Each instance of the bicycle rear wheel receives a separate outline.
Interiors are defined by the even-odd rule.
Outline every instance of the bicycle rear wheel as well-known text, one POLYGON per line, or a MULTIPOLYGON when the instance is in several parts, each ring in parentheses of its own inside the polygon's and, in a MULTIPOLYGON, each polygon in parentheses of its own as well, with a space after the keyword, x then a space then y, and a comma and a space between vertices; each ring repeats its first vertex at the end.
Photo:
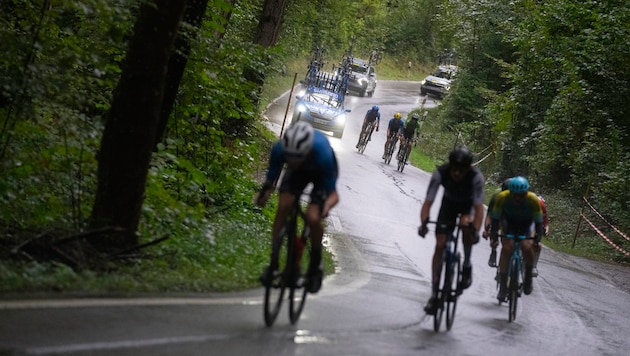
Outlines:
POLYGON ((299 247, 293 251, 301 250, 296 256, 292 256, 293 265, 296 266, 293 270, 292 282, 289 287, 289 317, 291 324, 295 324, 299 319, 305 304, 308 292, 305 283, 306 282, 304 278, 307 272, 310 260, 310 249, 308 245, 308 239, 304 239, 301 237, 297 238, 301 240, 295 244, 299 247))
POLYGON ((407 159, 408 159, 409 151, 407 150, 406 149, 398 163, 398 170, 402 173, 405 167, 407 159))
POLYGON ((280 311, 285 293, 285 288, 287 287, 286 280, 287 280, 286 275, 287 270, 286 267, 286 255, 282 253, 282 248, 280 248, 279 266, 278 271, 282 272, 273 278, 270 284, 265 287, 264 306, 264 319, 266 326, 272 326, 280 311))
POLYGON ((510 280, 508 286, 508 300, 509 312, 508 321, 511 322, 516 319, 516 315, 519 293, 519 286, 520 282, 519 278, 520 270, 519 262, 512 258, 510 268, 510 280))
POLYGON ((455 313, 457 305, 458 295, 458 288, 461 278, 461 262, 458 254, 456 257, 456 261, 450 264, 449 270, 451 270, 446 273, 449 275, 448 282, 448 289, 446 311, 446 324, 447 330, 450 330, 454 322, 455 317, 455 313))

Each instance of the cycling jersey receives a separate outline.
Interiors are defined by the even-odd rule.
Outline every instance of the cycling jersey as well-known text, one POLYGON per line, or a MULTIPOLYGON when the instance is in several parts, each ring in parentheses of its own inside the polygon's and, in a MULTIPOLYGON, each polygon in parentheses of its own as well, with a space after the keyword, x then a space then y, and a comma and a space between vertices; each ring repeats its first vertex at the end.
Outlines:
POLYGON ((471 167, 461 181, 454 181, 451 176, 449 163, 445 163, 433 172, 427 191, 426 200, 434 201, 440 185, 444 187, 444 191, 441 206, 438 215, 438 221, 450 225, 449 227, 445 228, 439 225, 436 229, 436 233, 448 233, 452 230, 457 218, 458 214, 472 214, 474 205, 482 205, 484 200, 484 180, 483 175, 477 167, 471 167))
MULTIPOLYGON (((313 192, 311 195, 312 200, 317 195, 323 195, 325 197, 336 190, 336 183, 338 176, 338 166, 335 154, 328 140, 324 134, 318 131, 314 131, 314 137, 313 146, 310 152, 297 169, 286 169, 279 191, 290 191, 296 194, 301 194, 308 183, 313 183, 313 192)), ((284 150, 278 141, 272 148, 269 164, 269 168, 266 179, 270 183, 274 182, 279 176, 286 161, 284 150)))
POLYGON ((412 139, 414 134, 418 132, 420 128, 420 124, 419 124, 418 120, 411 118, 405 123, 404 130, 403 129, 404 138, 408 139, 412 139))
POLYGON ((542 232, 543 213, 540 201, 536 194, 528 191, 522 199, 523 200, 517 201, 514 194, 511 194, 508 189, 497 194, 492 210, 489 213, 493 220, 501 221, 503 232, 510 234, 525 234, 529 236, 532 230, 532 222, 535 223, 536 233, 542 237, 541 230, 542 232))
POLYGON ((471 167, 466 174, 462 181, 458 182, 453 181, 449 171, 450 167, 449 163, 445 163, 433 172, 429 185, 426 199, 434 201, 440 184, 445 188, 443 198, 453 201, 461 202, 468 201, 473 205, 483 204, 484 198, 484 180, 483 175, 477 167, 471 167))
POLYGON ((401 119, 392 118, 389 122, 388 127, 389 132, 390 136, 395 134, 397 133, 401 135, 404 129, 404 121, 401 119), (398 127, 398 129, 395 128, 398 127))
POLYGON ((380 123, 380 112, 378 111, 374 111, 373 109, 369 109, 366 114, 365 117, 365 121, 368 122, 372 122, 376 121, 380 123))

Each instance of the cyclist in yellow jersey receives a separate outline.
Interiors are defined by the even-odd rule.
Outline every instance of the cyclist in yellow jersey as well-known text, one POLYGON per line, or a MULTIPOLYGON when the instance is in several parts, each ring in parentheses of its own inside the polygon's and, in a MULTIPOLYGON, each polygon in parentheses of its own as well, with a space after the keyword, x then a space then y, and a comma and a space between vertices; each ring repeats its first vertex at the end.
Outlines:
MULTIPOLYGON (((497 239, 499 227, 505 235, 518 235, 532 236, 532 221, 535 234, 534 240, 524 240, 520 243, 525 264, 525 278, 523 288, 525 294, 529 295, 533 291, 532 273, 534 261, 534 245, 538 245, 543 235, 543 213, 540 201, 536 194, 529 192, 529 182, 525 177, 517 176, 509 180, 508 190, 498 193, 490 213, 491 221, 491 239, 497 239)), ((513 239, 502 238, 501 244, 502 246, 499 267, 500 290, 496 298, 503 302, 507 295, 507 271, 510 257, 513 253, 514 245, 513 239)))

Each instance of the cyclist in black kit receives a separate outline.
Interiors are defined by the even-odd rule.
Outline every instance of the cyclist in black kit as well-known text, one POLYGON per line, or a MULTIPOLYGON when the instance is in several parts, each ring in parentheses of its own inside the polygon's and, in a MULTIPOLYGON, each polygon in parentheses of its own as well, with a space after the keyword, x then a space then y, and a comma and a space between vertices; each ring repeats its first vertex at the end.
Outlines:
POLYGON ((470 260, 472 245, 479 241, 478 232, 481 228, 484 216, 484 178, 480 170, 472 165, 473 155, 466 146, 458 146, 449 155, 449 162, 439 166, 433 173, 427 191, 425 201, 422 206, 420 214, 421 225, 418 232, 420 236, 425 236, 428 231, 427 224, 429 220, 430 210, 440 185, 444 187, 444 192, 437 222, 448 225, 448 229, 437 225, 436 232, 436 244, 432 262, 432 294, 425 308, 425 313, 432 315, 436 313, 437 295, 439 288, 440 269, 442 254, 446 244, 447 238, 456 223, 457 216, 461 214, 459 224, 464 225, 472 224, 474 231, 470 229, 463 229, 464 260, 461 284, 458 288, 465 289, 471 285, 472 279, 472 268, 470 260))

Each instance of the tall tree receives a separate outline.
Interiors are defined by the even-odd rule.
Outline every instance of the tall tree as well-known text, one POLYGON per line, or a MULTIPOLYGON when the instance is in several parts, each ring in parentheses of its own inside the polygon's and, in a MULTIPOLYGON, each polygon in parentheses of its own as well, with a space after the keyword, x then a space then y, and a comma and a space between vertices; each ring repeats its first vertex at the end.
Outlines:
POLYGON ((154 146, 158 121, 162 104, 168 63, 173 51, 173 46, 187 1, 156 0, 152 2, 144 2, 140 7, 120 81, 115 89, 111 107, 106 117, 106 124, 98 157, 98 185, 91 217, 91 228, 114 226, 124 228, 124 233, 103 237, 94 242, 97 247, 106 250, 113 250, 135 246, 138 239, 136 233, 140 218, 150 160, 154 146))
MULTIPOLYGON (((278 38, 283 17, 284 10, 288 0, 265 0, 263 6, 259 22, 253 40, 254 44, 262 46, 264 48, 269 48, 275 45, 278 38)), ((245 78, 256 85, 258 89, 252 100, 257 107, 259 96, 265 81, 265 73, 261 71, 250 68, 246 68, 243 74, 245 78)))
POLYGON ((165 89, 161 111, 156 134, 156 146, 162 139, 165 133, 168 121, 172 111, 188 59, 191 49, 190 41, 196 31, 195 29, 200 26, 209 0, 190 0, 187 5, 182 19, 191 27, 190 31, 179 31, 175 41, 175 50, 168 63, 165 89))

